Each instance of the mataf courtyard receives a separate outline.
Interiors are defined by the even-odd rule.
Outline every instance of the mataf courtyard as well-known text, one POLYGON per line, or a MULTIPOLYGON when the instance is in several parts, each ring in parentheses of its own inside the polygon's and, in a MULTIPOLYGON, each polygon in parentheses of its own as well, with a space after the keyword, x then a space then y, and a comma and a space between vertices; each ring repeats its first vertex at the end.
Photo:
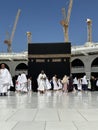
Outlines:
POLYGON ((43 94, 32 92, 26 94, 20 93, 16 93, 12 92, 7 96, 1 96, 0 99, 0 130, 98 130, 98 93, 97 91, 93 92, 89 91, 81 91, 68 93, 64 93, 61 91, 51 92, 53 91, 48 91, 44 94, 43 94))

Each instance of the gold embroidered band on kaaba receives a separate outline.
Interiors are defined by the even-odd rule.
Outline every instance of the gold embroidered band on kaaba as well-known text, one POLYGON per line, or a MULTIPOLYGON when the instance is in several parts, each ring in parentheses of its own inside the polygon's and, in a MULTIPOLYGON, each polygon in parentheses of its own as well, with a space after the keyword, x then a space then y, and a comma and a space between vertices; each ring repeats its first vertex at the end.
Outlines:
POLYGON ((71 55, 72 54, 30 54, 29 53, 28 58, 65 58, 69 57, 70 59, 71 55))

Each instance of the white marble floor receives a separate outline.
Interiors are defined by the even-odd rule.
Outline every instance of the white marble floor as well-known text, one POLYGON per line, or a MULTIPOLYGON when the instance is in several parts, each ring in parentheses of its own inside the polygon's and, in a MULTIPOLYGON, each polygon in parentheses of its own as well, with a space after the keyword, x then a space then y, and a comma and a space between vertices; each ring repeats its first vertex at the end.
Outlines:
POLYGON ((98 92, 89 92, 91 91, 84 92, 80 92, 64 93, 60 91, 55 92, 51 92, 49 91, 44 94, 36 93, 30 93, 26 94, 12 93, 12 92, 7 96, 1 96, 0 99, 0 130, 98 130, 98 92))

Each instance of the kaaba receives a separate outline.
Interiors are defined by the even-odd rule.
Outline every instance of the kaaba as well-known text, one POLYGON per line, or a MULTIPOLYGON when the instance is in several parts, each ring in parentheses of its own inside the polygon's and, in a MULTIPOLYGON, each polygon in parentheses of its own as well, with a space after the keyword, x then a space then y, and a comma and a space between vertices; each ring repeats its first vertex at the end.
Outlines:
POLYGON ((31 77, 32 77, 32 90, 36 92, 37 90, 37 78, 39 74, 42 71, 40 70, 44 70, 45 73, 49 79, 53 79, 51 78, 56 74, 58 78, 62 79, 64 75, 68 75, 69 77, 70 73, 70 66, 71 50, 71 43, 66 43, 63 42, 59 43, 28 43, 28 76, 31 77))

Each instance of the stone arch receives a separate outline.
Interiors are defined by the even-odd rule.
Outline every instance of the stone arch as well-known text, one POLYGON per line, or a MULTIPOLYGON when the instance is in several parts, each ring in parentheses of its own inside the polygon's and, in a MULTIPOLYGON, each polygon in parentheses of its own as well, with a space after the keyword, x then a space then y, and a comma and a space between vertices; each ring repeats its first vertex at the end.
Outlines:
POLYGON ((93 76, 98 78, 98 57, 97 57, 92 61, 91 66, 91 75, 93 75, 93 76), (97 70, 97 71, 96 72, 96 70, 97 70))
POLYGON ((84 67, 84 63, 79 59, 76 59, 72 61, 71 64, 72 67, 84 67))
POLYGON ((72 73, 73 77, 78 77, 76 78, 83 77, 85 73, 84 70, 85 66, 82 60, 81 60, 77 58, 78 59, 74 59, 71 63, 71 65, 72 73))
POLYGON ((91 65, 91 67, 98 67, 98 57, 94 59, 91 65))
POLYGON ((18 75, 20 73, 25 72, 27 74, 28 67, 25 63, 21 63, 17 65, 15 69, 16 75, 18 75))
POLYGON ((15 69, 16 70, 27 70, 28 68, 26 64, 25 63, 21 63, 17 65, 15 69))

